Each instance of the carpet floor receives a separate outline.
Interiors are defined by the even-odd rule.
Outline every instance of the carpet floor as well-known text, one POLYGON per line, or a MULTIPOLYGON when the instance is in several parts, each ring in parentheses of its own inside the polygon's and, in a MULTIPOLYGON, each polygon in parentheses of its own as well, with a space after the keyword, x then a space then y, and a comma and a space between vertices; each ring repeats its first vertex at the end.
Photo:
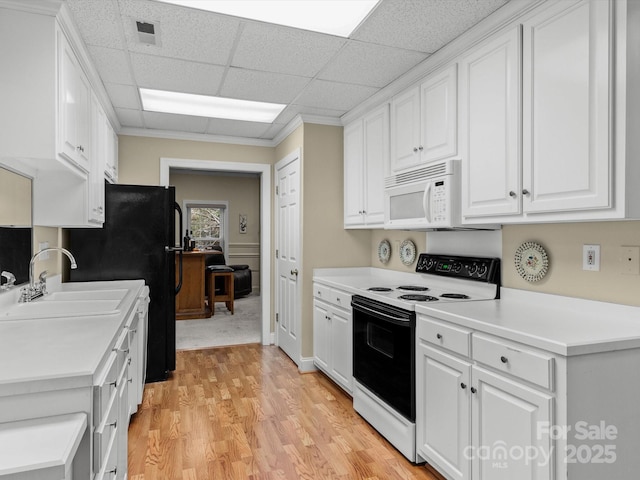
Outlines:
POLYGON ((189 319, 176 321, 176 350, 188 350, 220 346, 237 345, 261 342, 261 296, 252 294, 235 300, 233 316, 228 310, 223 302, 215 303, 215 312, 212 317, 204 319, 189 319))

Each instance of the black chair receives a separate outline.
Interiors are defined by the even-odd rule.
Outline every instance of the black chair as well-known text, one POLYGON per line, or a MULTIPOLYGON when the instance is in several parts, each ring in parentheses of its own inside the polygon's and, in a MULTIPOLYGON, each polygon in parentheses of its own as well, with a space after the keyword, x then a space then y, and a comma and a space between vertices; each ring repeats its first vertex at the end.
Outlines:
MULTIPOLYGON (((213 249, 221 253, 217 254, 213 253, 211 255, 207 255, 205 259, 205 268, 218 271, 233 271, 234 281, 234 298, 249 295, 252 291, 252 274, 248 265, 228 265, 220 247, 214 245, 213 249)), ((224 289, 223 282, 218 282, 223 279, 216 279, 215 289, 224 289)))

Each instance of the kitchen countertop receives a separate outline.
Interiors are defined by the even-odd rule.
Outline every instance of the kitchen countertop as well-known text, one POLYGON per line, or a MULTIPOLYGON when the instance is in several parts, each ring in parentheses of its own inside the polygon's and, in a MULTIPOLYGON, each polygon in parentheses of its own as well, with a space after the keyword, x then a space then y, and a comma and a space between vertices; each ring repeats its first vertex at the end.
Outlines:
POLYGON ((0 364, 4 367, 0 372, 0 396, 13 395, 42 391, 91 386, 94 382, 96 371, 109 351, 126 320, 135 306, 136 300, 144 286, 144 280, 126 280, 128 281, 66 283, 61 285, 60 290, 65 291, 108 289, 129 289, 122 302, 122 308, 119 313, 108 315, 74 316, 49 318, 6 320, 0 321, 0 364))
MULTIPOLYGON (((429 315, 468 328, 532 346, 565 356, 611 351, 640 347, 640 307, 630 306, 505 288, 501 288, 501 299, 489 300, 419 304, 415 306, 416 313, 429 315)), ((374 285, 378 282, 400 281, 413 274, 366 267, 355 268, 314 269, 314 281, 352 293, 358 293, 359 289, 374 285)))
POLYGON ((501 299, 468 302, 422 305, 416 306, 416 313, 429 315, 469 328, 496 335, 565 356, 594 353, 640 347, 640 307, 631 306, 511 289, 501 288, 501 299))

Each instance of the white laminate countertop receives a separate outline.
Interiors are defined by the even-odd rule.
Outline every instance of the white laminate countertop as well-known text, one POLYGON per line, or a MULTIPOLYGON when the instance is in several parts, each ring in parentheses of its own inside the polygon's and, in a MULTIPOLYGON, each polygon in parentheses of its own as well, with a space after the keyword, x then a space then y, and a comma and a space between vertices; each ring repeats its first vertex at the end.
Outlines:
POLYGON ((0 363, 3 367, 0 371, 0 396, 90 386, 94 384, 94 378, 101 363, 109 352, 126 320, 135 306, 136 301, 144 286, 144 280, 126 280, 128 281, 64 283, 60 290, 69 291, 107 289, 128 289, 120 313, 109 315, 75 316, 52 318, 6 320, 0 321, 0 363))
POLYGON ((501 288, 501 299, 469 302, 421 305, 416 306, 416 314, 424 314, 462 326, 488 333, 566 356, 612 351, 640 347, 640 307, 631 306, 511 289, 501 288))
MULTIPOLYGON (((611 351, 640 347, 640 307, 623 305, 505 288, 501 288, 501 299, 489 300, 419 304, 414 307, 417 314, 424 314, 481 332, 488 333, 565 356, 611 351)), ((394 278, 401 279, 405 273, 373 268, 314 269, 314 281, 353 293, 364 286, 373 284, 377 280, 394 278)))

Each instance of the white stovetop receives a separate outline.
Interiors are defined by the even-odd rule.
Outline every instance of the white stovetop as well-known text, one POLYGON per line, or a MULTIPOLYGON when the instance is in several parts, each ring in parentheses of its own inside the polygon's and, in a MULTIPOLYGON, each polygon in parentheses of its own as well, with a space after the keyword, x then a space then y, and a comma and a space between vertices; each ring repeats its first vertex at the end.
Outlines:
POLYGON ((144 280, 129 280, 131 281, 66 283, 62 285, 62 290, 78 290, 124 288, 129 289, 123 310, 119 314, 78 317, 64 317, 58 318, 7 320, 0 321, 0 363, 3 367, 0 371, 0 396, 62 388, 72 388, 92 385, 96 371, 124 323, 144 285, 144 280))
MULTIPOLYGON (((436 302, 416 304, 415 311, 468 328, 502 337, 566 356, 617 350, 640 347, 640 307, 630 306, 512 289, 502 288, 499 300, 490 300, 458 302, 436 302)), ((388 282, 401 281, 414 274, 370 268, 315 269, 313 280, 357 295, 363 287, 373 286, 376 280, 388 282)))

